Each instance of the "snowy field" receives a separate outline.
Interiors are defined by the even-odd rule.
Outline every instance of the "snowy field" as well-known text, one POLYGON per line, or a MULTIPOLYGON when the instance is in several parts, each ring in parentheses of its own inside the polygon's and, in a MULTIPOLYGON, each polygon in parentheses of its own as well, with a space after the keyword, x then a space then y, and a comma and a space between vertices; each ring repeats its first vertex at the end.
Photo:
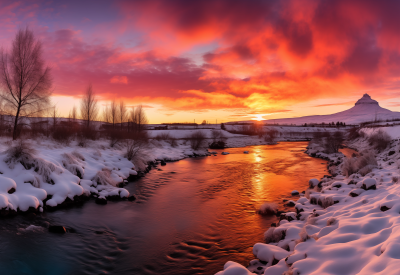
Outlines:
MULTIPOLYGON (((400 267, 400 196, 399 173, 400 143, 398 139, 400 135, 400 127, 386 127, 381 129, 388 133, 393 139, 388 147, 380 152, 375 152, 377 157, 377 167, 364 176, 358 173, 352 175, 347 178, 341 174, 333 178, 310 179, 310 189, 303 195, 295 199, 295 212, 284 213, 281 217, 277 227, 272 227, 265 232, 265 243, 254 244, 253 251, 256 258, 246 267, 234 262, 227 262, 222 271, 217 275, 238 275, 263 274, 267 275, 282 274, 288 275, 297 274, 335 274, 339 275, 352 274, 397 274, 400 267)), ((373 151, 367 139, 376 129, 365 129, 367 136, 353 141, 350 146, 366 153, 373 151)))

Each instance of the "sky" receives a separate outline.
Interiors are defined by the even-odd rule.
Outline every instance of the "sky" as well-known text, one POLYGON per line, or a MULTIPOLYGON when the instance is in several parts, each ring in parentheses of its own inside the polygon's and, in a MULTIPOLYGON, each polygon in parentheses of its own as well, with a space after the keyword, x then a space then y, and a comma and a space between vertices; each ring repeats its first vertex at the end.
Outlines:
POLYGON ((54 85, 52 99, 64 117, 74 105, 78 106, 80 98, 90 82, 103 107, 110 99, 122 100, 129 106, 144 105, 151 123, 207 121, 211 123, 255 119, 271 119, 334 113, 350 108, 366 92, 379 101, 381 106, 396 111, 400 111, 400 15, 400 1, 352 0, 291 1, 257 0, 150 0, 104 1, 100 0, 14 1, 0 1, 0 46, 7 50, 19 28, 29 27, 43 43, 44 58, 51 69, 54 85))

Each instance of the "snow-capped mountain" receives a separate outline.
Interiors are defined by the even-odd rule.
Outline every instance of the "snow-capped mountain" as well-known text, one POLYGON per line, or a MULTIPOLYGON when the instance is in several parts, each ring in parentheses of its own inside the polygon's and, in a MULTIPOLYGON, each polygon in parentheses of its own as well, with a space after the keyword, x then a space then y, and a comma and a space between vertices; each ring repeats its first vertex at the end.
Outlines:
POLYGON ((316 123, 320 123, 324 122, 326 123, 335 122, 344 122, 347 124, 358 124, 364 122, 377 120, 384 121, 394 119, 400 119, 400 112, 394 112, 384 108, 380 107, 378 102, 372 99, 368 94, 364 94, 362 98, 357 101, 353 107, 345 111, 329 115, 320 115, 308 116, 293 118, 289 118, 269 120, 263 121, 267 123, 292 124, 316 123))

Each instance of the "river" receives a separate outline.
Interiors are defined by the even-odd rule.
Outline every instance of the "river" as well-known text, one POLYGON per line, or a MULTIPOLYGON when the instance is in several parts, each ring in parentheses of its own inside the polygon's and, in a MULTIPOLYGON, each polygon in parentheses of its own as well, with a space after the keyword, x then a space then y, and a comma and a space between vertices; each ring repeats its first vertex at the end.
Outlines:
POLYGON ((310 178, 319 178, 328 173, 326 169, 326 161, 309 157, 304 152, 308 142, 283 142, 277 145, 267 145, 225 149, 231 154, 187 159, 158 167, 141 179, 128 184, 125 188, 139 197, 136 202, 121 201, 111 202, 104 206, 95 204, 93 199, 81 206, 44 213, 35 218, 23 215, 0 221, 0 274, 14 275, 29 274, 51 275, 102 274, 211 274, 223 269, 224 262, 230 260, 236 261, 245 265, 253 258, 252 247, 256 242, 262 242, 264 233, 272 222, 276 222, 276 217, 264 217, 255 213, 256 207, 265 202, 276 202, 281 210, 292 210, 283 205, 283 199, 298 199, 289 195, 292 190, 302 191, 306 189, 310 178), (42 227, 38 227, 33 230, 24 230, 30 225, 43 226, 46 222, 65 226, 73 229, 77 232, 60 235, 48 232, 42 227), (250 154, 242 154, 247 149, 250 154))

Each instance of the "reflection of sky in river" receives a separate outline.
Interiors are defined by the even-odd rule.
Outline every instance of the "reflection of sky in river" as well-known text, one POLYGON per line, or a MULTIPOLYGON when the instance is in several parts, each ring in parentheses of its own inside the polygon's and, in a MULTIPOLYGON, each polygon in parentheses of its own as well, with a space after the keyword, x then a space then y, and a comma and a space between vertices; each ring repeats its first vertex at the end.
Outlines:
POLYGON ((92 200, 79 207, 44 213, 42 217, 31 220, 25 216, 0 221, 0 274, 38 274, 43 275, 96 274, 213 274, 221 269, 226 261, 233 260, 246 265, 252 258, 252 244, 262 241, 264 232, 272 222, 277 221, 275 217, 262 217, 255 214, 256 207, 267 201, 278 203, 280 209, 284 210, 282 199, 291 199, 290 192, 295 189, 301 192, 308 186, 308 180, 313 177, 319 178, 326 174, 326 161, 311 158, 304 153, 306 142, 226 149, 230 154, 183 160, 158 167, 163 171, 153 169, 145 178, 125 186, 129 191, 139 195, 139 201, 134 203, 126 201, 110 202, 105 206, 96 205, 92 200), (17 230, 18 226, 24 228, 32 224, 40 225, 44 221, 73 227, 78 233, 61 235, 56 235, 45 232, 33 232, 27 233, 17 230), (250 150, 249 154, 243 154, 243 150, 250 150))

